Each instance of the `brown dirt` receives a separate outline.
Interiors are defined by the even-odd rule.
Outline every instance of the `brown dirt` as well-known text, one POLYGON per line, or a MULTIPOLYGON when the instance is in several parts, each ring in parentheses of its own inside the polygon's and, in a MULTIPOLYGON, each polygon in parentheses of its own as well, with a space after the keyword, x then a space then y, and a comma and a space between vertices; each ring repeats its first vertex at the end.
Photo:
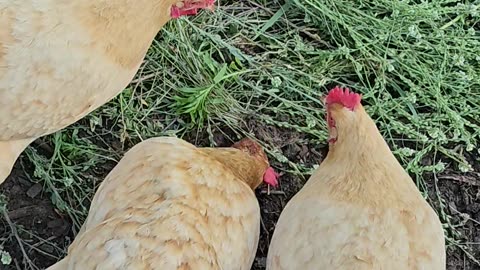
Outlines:
MULTIPOLYGON (((50 242, 62 248, 70 243, 73 236, 72 227, 68 216, 62 216, 52 205, 49 197, 42 192, 42 186, 34 184, 29 180, 29 175, 33 175, 32 170, 26 157, 21 157, 17 163, 11 175, 0 188, 0 192, 6 196, 8 203, 8 214, 12 222, 23 228, 18 230, 18 236, 22 239, 23 247, 32 263, 42 269, 52 264, 63 253, 50 242)), ((464 242, 480 242, 480 166, 477 162, 474 173, 464 174, 450 170, 438 176, 438 192, 448 207, 447 211, 454 217, 453 224, 457 224, 464 220, 464 226, 458 228, 462 233, 464 242)), ((269 194, 264 186, 258 189, 257 193, 261 208, 262 220, 260 241, 256 259, 252 270, 264 269, 269 241, 271 237, 277 220, 282 209, 290 198, 301 188, 305 180, 285 173, 281 178, 281 185, 279 189, 269 194)), ((327 150, 325 145, 303 144, 298 143, 298 139, 308 139, 301 134, 287 130, 282 130, 264 126, 250 121, 249 126, 260 140, 271 143, 292 161, 309 165, 321 162, 327 150)), ((3 218, 0 222, 0 246, 3 242, 5 250, 10 252, 14 260, 11 265, 0 269, 28 269, 19 245, 7 221, 3 218)), ((467 258, 464 252, 454 247, 448 247, 448 270, 474 270, 480 268, 467 258)), ((214 139, 221 147, 230 144, 230 140, 224 135, 216 132, 214 139)), ((432 198, 436 198, 433 177, 427 177, 429 191, 432 198)), ((470 251, 476 258, 480 258, 480 246, 472 246, 470 251)), ((205 138, 196 138, 196 142, 201 145, 206 143, 205 138)), ((286 167, 273 161, 273 166, 277 168, 286 167)), ((436 199, 432 203, 437 206, 440 200, 436 199)), ((471 156, 472 161, 479 158, 471 156)))
POLYGON ((63 217, 54 207, 50 200, 50 198, 43 194, 41 185, 32 183, 25 171, 31 171, 32 168, 25 167, 24 164, 28 164, 27 158, 22 156, 16 164, 10 176, 0 187, 0 193, 6 196, 7 202, 8 214, 11 224, 3 216, 0 222, 0 236, 5 239, 4 249, 11 254, 13 261, 10 266, 2 266, 0 263, 0 269, 29 269, 27 260, 24 255, 12 229, 12 224, 16 227, 17 235, 22 241, 23 247, 32 264, 42 269, 56 262, 58 258, 63 256, 61 251, 52 244, 63 247, 64 243, 69 242, 73 237, 71 230, 71 225, 68 217, 63 217))

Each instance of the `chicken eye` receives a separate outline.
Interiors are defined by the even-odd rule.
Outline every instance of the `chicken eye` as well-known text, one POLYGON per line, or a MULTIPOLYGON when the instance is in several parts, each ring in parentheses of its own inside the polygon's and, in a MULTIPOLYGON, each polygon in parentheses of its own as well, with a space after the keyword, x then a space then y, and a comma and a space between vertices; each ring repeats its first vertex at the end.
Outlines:
POLYGON ((327 113, 327 123, 329 127, 335 127, 335 122, 333 118, 331 117, 330 113, 327 113))

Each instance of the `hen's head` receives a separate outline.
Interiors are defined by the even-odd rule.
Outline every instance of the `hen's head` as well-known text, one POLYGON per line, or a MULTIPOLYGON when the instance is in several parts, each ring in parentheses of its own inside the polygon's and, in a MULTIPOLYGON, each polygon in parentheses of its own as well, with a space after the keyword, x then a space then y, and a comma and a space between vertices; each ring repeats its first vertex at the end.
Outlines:
POLYGON ((269 185, 275 187, 279 184, 277 179, 279 176, 273 169, 269 164, 268 159, 262 147, 256 142, 249 138, 245 138, 240 141, 232 145, 232 147, 240 150, 247 153, 256 160, 258 165, 255 173, 257 176, 256 182, 251 186, 257 187, 262 181, 269 185))
POLYGON ((178 2, 171 7, 171 17, 175 19, 180 17, 183 16, 196 15, 200 9, 207 9, 212 11, 214 10, 214 6, 215 0, 184 0, 178 2))
POLYGON ((337 143, 337 141, 346 139, 344 135, 351 134, 352 130, 356 129, 362 113, 357 113, 363 110, 361 103, 361 95, 350 91, 349 87, 344 89, 337 86, 329 91, 328 95, 326 96, 325 101, 327 112, 327 122, 329 133, 329 140, 330 145, 337 143))

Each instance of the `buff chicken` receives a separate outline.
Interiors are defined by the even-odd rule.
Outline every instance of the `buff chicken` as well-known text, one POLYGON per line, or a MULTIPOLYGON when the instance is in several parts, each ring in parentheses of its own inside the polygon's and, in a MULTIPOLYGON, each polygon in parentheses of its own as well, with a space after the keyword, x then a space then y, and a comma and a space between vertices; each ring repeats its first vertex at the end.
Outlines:
POLYGON ((212 8, 214 0, 84 0, 80 1, 64 0, 0 0, 0 127, 0 184, 9 175, 14 163, 22 151, 36 138, 55 132, 75 122, 110 100, 122 91, 133 78, 157 32, 172 18, 196 14, 200 8, 212 8))
POLYGON ((94 197, 87 219, 76 238, 69 248, 67 256, 48 270, 89 270, 100 269, 145 270, 149 269, 176 270, 185 269, 200 270, 249 270, 254 260, 259 238, 260 220, 260 209, 253 190, 263 182, 272 185, 277 185, 277 175, 269 165, 267 158, 260 145, 249 139, 245 139, 228 148, 198 148, 182 140, 168 137, 149 139, 133 147, 109 174, 100 186, 94 197))
POLYGON ((304 186, 287 204, 280 216, 271 241, 267 259, 267 270, 421 270, 439 270, 446 269, 446 256, 444 234, 439 217, 422 196, 411 178, 396 159, 374 123, 362 106, 360 95, 338 87, 331 90, 325 99, 329 134, 329 153, 304 186))

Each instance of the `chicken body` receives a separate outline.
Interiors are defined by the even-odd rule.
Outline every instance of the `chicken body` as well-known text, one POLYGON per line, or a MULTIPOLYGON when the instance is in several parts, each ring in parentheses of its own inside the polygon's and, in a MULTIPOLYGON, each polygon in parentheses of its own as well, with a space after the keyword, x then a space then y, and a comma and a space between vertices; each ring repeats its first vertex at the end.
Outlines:
POLYGON ((292 270, 296 269, 309 270, 368 270, 440 270, 446 267, 444 236, 442 226, 437 215, 424 199, 409 176, 395 158, 371 119, 359 103, 352 111, 338 104, 329 104, 329 122, 334 124, 330 128, 331 137, 330 150, 326 158, 310 178, 305 186, 290 200, 280 216, 271 242, 267 260, 267 270, 292 270))
POLYGON ((170 12, 171 6, 180 0, 87 0, 81 1, 59 0, 0 0, 0 127, 0 184, 8 176, 15 161, 24 148, 38 137, 55 132, 75 122, 111 99, 126 87, 137 71, 153 39, 161 27, 171 19, 170 12))
POLYGON ((259 205, 252 190, 261 183, 263 174, 268 166, 268 161, 262 157, 256 158, 241 150, 232 148, 197 148, 183 140, 172 138, 157 138, 144 141, 131 149, 110 173, 98 189, 92 203, 88 217, 80 232, 70 247, 66 258, 48 269, 52 270, 129 269, 133 270, 152 269, 200 269, 248 270, 252 265, 258 243, 260 220, 259 205))

